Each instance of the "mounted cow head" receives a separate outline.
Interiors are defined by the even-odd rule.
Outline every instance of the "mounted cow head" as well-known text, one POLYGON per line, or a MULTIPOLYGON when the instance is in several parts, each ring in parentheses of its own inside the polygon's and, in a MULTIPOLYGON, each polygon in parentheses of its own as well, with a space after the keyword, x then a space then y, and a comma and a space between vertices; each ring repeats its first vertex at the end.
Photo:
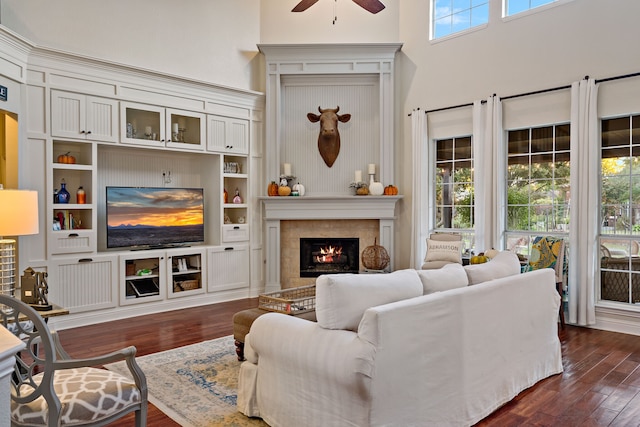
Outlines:
POLYGON ((321 115, 310 113, 307 114, 308 119, 314 123, 320 121, 320 131, 318 139, 318 149, 324 161, 328 167, 332 167, 340 151, 340 137, 338 129, 338 121, 345 123, 350 120, 351 114, 338 115, 339 106, 335 109, 321 109, 319 105, 318 109, 321 115))

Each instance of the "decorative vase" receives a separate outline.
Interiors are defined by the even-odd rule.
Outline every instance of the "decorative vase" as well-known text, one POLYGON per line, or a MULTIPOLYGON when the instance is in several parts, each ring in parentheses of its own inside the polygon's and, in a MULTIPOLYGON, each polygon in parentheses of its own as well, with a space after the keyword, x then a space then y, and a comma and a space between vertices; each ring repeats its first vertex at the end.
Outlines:
POLYGON ((70 200, 70 194, 66 188, 66 183, 64 179, 61 182, 61 188, 58 193, 58 203, 63 204, 68 204, 70 200))

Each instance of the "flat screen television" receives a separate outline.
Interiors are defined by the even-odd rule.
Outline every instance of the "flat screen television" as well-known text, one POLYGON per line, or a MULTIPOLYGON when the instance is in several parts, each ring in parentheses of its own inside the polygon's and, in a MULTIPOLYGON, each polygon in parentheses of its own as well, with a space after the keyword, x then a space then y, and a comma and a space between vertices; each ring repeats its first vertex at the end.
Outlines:
POLYGON ((149 248, 183 246, 194 243, 201 243, 205 241, 204 230, 204 196, 202 188, 167 188, 145 187, 123 187, 107 186, 106 191, 106 232, 107 248, 121 248, 144 249, 149 248))

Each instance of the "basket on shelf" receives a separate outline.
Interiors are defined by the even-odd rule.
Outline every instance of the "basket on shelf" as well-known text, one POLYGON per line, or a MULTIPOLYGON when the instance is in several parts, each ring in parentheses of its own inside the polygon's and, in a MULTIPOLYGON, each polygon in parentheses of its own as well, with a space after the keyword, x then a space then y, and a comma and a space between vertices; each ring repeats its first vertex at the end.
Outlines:
POLYGON ((383 246, 377 245, 377 237, 374 241, 374 245, 366 247, 363 251, 361 256, 361 260, 364 267, 370 270, 383 270, 389 265, 390 259, 387 251, 383 246))
POLYGON ((316 289, 315 284, 311 285, 285 289, 278 291, 271 292, 259 295, 259 303, 258 307, 265 310, 287 314, 296 315, 309 312, 315 310, 315 293, 316 289))
POLYGON ((174 292, 178 292, 183 291, 196 289, 200 288, 200 285, 199 280, 192 280, 174 281, 174 292))

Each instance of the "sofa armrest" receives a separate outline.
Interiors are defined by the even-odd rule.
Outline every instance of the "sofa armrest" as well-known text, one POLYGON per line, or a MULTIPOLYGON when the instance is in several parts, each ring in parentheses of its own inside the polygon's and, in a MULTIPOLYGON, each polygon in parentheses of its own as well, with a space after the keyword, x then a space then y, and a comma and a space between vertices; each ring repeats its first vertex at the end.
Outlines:
POLYGON ((246 361, 241 365, 239 380, 238 409, 246 415, 260 416, 271 425, 369 425, 373 359, 376 352, 372 345, 359 338, 355 332, 344 330, 332 330, 323 328, 317 323, 278 313, 268 313, 255 320, 245 341, 245 351, 249 347, 247 355, 257 364, 246 361))
MULTIPOLYGON (((372 345, 360 339, 355 332, 344 330, 331 330, 320 327, 317 323, 308 321, 297 317, 276 313, 268 313, 255 320, 246 339, 245 348, 245 357, 253 363, 262 363, 266 360, 273 368, 284 369, 288 366, 303 369, 308 372, 313 371, 319 375, 326 376, 342 381, 347 377, 363 370, 362 363, 353 363, 364 358, 371 360, 373 356, 374 350, 372 345)), ((365 367, 363 373, 368 374, 370 369, 365 367)))

